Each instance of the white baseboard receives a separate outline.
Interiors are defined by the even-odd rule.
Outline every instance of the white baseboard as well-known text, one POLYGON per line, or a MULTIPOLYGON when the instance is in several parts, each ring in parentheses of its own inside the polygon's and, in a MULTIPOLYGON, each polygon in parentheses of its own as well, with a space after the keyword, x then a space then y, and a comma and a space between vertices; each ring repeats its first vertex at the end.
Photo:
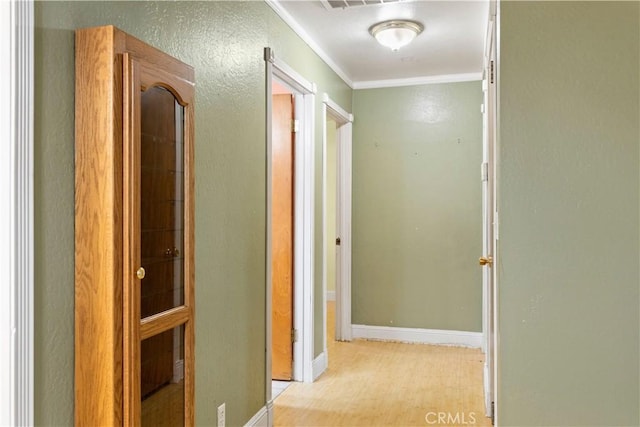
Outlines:
POLYGON ((482 332, 475 332, 410 328, 358 325, 352 325, 352 334, 354 339, 359 338, 374 340, 391 341, 397 341, 401 342, 460 346, 478 348, 482 347, 482 332))
POLYGON ((326 294, 326 300, 329 301, 335 301, 336 299, 336 295, 335 290, 333 291, 327 291, 326 294))
POLYGON ((245 425, 245 427, 271 427, 269 420, 270 419, 269 412, 266 406, 263 406, 245 425))
POLYGON ((323 351, 318 357, 314 359, 313 364, 313 379, 314 381, 327 369, 328 365, 327 353, 323 351))

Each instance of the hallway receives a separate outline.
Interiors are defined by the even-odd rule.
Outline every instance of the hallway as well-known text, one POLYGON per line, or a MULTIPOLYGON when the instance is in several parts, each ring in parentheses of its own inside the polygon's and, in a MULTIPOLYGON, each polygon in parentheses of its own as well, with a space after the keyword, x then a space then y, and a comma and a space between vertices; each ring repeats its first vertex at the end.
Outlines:
POLYGON ((357 340, 349 343, 333 341, 335 303, 330 301, 327 308, 329 368, 314 384, 293 383, 274 401, 275 411, 275 426, 397 426, 464 425, 491 426, 490 420, 484 416, 482 376, 483 355, 479 349, 357 340))

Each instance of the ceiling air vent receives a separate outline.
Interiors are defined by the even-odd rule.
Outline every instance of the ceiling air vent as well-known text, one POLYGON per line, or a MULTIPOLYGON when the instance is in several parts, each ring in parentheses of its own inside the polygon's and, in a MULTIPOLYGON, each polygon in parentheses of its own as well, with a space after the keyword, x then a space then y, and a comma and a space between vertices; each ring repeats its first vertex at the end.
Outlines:
POLYGON ((374 5, 378 5, 382 4, 398 2, 402 0, 320 0, 327 10, 338 9, 343 9, 360 6, 374 5))

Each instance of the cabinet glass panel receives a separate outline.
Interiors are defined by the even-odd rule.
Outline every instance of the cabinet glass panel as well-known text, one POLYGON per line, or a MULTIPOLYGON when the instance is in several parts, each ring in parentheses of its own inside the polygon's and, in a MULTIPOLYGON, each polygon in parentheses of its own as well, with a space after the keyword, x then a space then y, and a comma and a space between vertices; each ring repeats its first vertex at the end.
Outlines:
POLYGON ((141 93, 141 258, 146 274, 141 286, 141 317, 144 318, 184 304, 184 166, 183 156, 184 150, 183 139, 184 109, 169 90, 155 85, 141 93))
POLYGON ((141 341, 141 394, 142 398, 141 415, 142 426, 184 426, 184 325, 177 327, 141 341))

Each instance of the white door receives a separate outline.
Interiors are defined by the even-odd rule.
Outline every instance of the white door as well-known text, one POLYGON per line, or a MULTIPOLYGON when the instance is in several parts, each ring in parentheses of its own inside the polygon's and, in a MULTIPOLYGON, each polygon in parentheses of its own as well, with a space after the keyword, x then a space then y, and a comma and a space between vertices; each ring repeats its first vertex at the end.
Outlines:
MULTIPOLYGON (((337 126, 336 139, 336 201, 335 236, 325 236, 325 245, 335 245, 335 296, 336 300, 335 311, 335 340, 340 341, 351 341, 352 337, 351 328, 351 231, 352 167, 352 128, 353 116, 324 94, 324 102, 323 122, 326 129, 328 115, 334 120, 337 126)), ((323 160, 324 166, 323 179, 326 188, 327 176, 327 144, 325 136, 323 160)), ((327 203, 327 193, 325 188, 323 199, 324 212, 323 227, 326 231, 327 203)), ((324 320, 326 329, 326 302, 324 320)), ((326 280, 324 289, 326 297, 326 280)), ((324 269, 326 275, 326 259, 324 269)))
POLYGON ((352 337, 351 328, 351 190, 352 178, 351 174, 352 156, 352 125, 350 121, 338 127, 337 138, 337 185, 336 246, 336 314, 335 339, 339 341, 351 341, 352 337))
POLYGON ((489 25, 483 85, 483 161, 481 170, 483 210, 483 253, 480 259, 483 279, 483 325, 485 358, 484 375, 485 407, 487 417, 492 417, 494 413, 495 389, 494 379, 495 343, 496 338, 494 317, 495 311, 495 278, 494 271, 496 240, 495 219, 496 206, 495 199, 495 131, 496 84, 495 73, 495 33, 494 20, 489 25))

